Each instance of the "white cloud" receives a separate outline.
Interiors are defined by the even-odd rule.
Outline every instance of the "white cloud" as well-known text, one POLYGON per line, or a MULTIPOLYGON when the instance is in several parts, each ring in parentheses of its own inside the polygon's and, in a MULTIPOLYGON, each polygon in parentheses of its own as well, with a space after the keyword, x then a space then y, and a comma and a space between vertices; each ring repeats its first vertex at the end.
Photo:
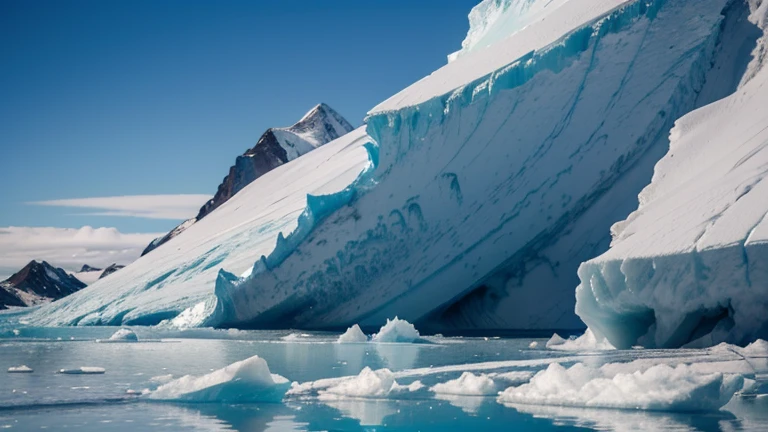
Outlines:
POLYGON ((93 209, 99 211, 86 213, 91 216, 122 216, 155 219, 161 219, 184 220, 195 216, 200 208, 212 196, 195 194, 179 194, 177 195, 141 195, 64 199, 32 202, 26 203, 33 205, 82 208, 93 209))
POLYGON ((78 229, 43 227, 0 227, 0 280, 4 279, 20 269, 33 259, 47 261, 53 265, 71 271, 77 271, 84 264, 102 268, 114 263, 127 264, 135 260, 151 240, 166 233, 150 233, 124 234, 113 228, 94 228, 87 226, 78 229))

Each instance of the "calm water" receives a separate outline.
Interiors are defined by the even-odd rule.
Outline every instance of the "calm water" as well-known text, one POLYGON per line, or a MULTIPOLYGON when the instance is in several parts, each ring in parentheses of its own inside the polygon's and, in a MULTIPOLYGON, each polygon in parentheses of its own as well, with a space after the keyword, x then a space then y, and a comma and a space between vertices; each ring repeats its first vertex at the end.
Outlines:
POLYGON ((419 378, 426 386, 456 378, 467 363, 492 362, 493 371, 542 369, 553 357, 567 364, 579 361, 596 365, 607 362, 627 361, 641 357, 666 358, 697 355, 694 351, 647 351, 596 353, 561 353, 527 348, 533 339, 431 338, 432 344, 369 344, 341 345, 333 343, 338 334, 265 331, 232 332, 211 330, 173 331, 140 328, 134 329, 143 342, 127 344, 98 344, 95 339, 107 339, 116 328, 71 328, 39 329, 0 323, 0 368, 26 364, 34 369, 34 374, 0 374, 0 427, 12 430, 170 430, 307 431, 325 430, 344 431, 372 430, 379 431, 562 430, 768 430, 768 407, 745 402, 730 410, 704 414, 682 414, 528 406, 504 407, 491 398, 457 397, 446 400, 431 398, 411 400, 354 400, 323 402, 315 398, 290 398, 279 404, 253 404, 243 405, 159 403, 126 394, 127 390, 155 389, 164 376, 201 375, 257 354, 268 361, 271 371, 300 382, 357 374, 365 365, 375 369, 385 367, 397 371, 432 367, 436 372, 413 372, 413 378, 397 379, 402 385, 419 378), (55 375, 56 369, 95 366, 107 369, 104 375, 55 375))

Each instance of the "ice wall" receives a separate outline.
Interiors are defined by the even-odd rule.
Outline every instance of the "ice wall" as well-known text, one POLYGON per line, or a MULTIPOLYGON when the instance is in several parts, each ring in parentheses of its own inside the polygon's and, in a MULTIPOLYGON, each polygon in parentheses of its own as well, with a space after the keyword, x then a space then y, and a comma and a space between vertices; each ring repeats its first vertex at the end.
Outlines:
MULTIPOLYGON (((765 69, 765 38, 760 30, 760 38, 753 53, 743 49, 740 55, 755 59, 736 75, 744 77, 736 94, 691 113, 678 121, 672 130, 669 153, 657 164, 652 182, 641 192, 639 209, 612 228, 614 239, 608 252, 583 264, 578 271, 581 283, 577 289, 577 314, 593 329, 607 337, 614 346, 623 347, 639 344, 650 347, 678 347, 691 342, 708 345, 724 341, 743 344, 768 335, 768 185, 765 181, 768 170, 768 73, 765 69)), ((751 2, 753 11, 751 31, 765 26, 768 3, 751 2)))
POLYGON ((448 61, 451 62, 470 52, 484 48, 512 35, 533 22, 544 19, 549 12, 553 11, 568 0, 483 0, 469 12, 469 23, 470 27, 466 37, 462 42, 462 48, 448 56, 448 61))
POLYGON ((457 322, 475 326, 514 328, 574 328, 581 324, 572 313, 574 302, 572 285, 577 264, 607 246, 607 227, 632 209, 635 193, 648 181, 651 166, 663 153, 672 123, 698 105, 723 35, 727 0, 667 0, 626 2, 593 0, 588 6, 565 1, 557 10, 488 48, 465 55, 374 108, 367 119, 367 132, 378 147, 369 147, 373 168, 357 183, 376 184, 362 192, 357 185, 337 196, 322 199, 339 207, 300 227, 295 240, 279 239, 276 250, 243 279, 222 271, 216 283, 218 307, 209 324, 244 327, 345 327, 355 322, 375 326, 396 314, 423 327, 452 325, 457 322), (470 293, 481 299, 480 303, 464 301, 470 293))

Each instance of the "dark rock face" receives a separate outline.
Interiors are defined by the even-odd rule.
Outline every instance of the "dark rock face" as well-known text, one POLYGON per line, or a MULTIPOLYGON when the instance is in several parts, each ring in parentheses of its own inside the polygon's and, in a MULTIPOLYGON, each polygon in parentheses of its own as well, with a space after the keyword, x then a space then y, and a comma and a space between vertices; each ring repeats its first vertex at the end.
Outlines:
POLYGON ((85 272, 100 271, 103 269, 92 267, 86 264, 87 265, 83 265, 79 272, 81 273, 85 272))
POLYGON ((104 269, 104 270, 98 279, 102 279, 111 274, 125 267, 124 265, 114 264, 113 264, 104 269))
POLYGON ((4 281, 0 282, 0 309, 5 309, 9 306, 31 306, 56 300, 78 291, 87 285, 62 269, 54 267, 46 262, 32 261, 22 269, 4 281))
POLYGON ((260 137, 255 146, 236 158, 235 166, 231 166, 228 174, 219 186, 214 197, 202 206, 197 216, 184 222, 165 235, 152 241, 141 254, 143 256, 171 239, 227 201, 238 192, 255 180, 271 170, 344 135, 354 129, 352 125, 326 104, 318 104, 300 120, 289 128, 270 128, 260 137))

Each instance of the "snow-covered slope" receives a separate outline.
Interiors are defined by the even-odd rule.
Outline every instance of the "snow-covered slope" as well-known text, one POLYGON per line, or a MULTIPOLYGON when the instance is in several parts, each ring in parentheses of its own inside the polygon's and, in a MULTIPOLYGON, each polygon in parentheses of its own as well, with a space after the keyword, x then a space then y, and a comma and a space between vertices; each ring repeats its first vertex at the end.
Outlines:
POLYGON ((750 44, 750 34, 738 18, 746 8, 723 0, 592 1, 565 2, 513 34, 484 49, 471 50, 373 109, 367 120, 367 132, 377 145, 377 164, 369 179, 377 185, 361 194, 353 184, 351 196, 327 198, 323 204, 330 207, 336 198, 339 210, 319 223, 312 222, 313 207, 299 233, 279 240, 276 251, 257 264, 252 275, 242 278, 223 272, 217 281, 218 308, 210 323, 234 326, 342 327, 357 322, 371 327, 396 314, 424 328, 572 328, 582 325, 573 314, 577 265, 608 247, 608 227, 636 207, 635 196, 650 179, 653 165, 666 152, 668 132, 677 118, 736 89, 738 78, 725 79, 723 69, 732 70, 731 45, 750 44))
MULTIPOLYGON (((583 264, 579 270, 581 284, 577 290, 577 313, 592 329, 604 334, 617 348, 639 344, 652 347, 677 347, 699 338, 707 345, 725 341, 742 344, 768 336, 768 175, 768 69, 763 67, 766 54, 763 39, 738 91, 729 97, 693 112, 679 120, 672 131, 669 153, 657 164, 652 183, 641 192, 639 208, 624 221, 614 225, 611 249, 604 254, 583 264)), ((768 2, 757 8, 758 2, 753 2, 752 21, 765 27, 768 2)))
POLYGON ((354 129, 343 117, 326 104, 322 103, 314 107, 292 126, 284 128, 270 128, 260 137, 255 146, 236 159, 235 165, 231 167, 228 174, 219 186, 215 196, 201 207, 197 216, 183 222, 164 236, 153 240, 141 254, 145 255, 175 237, 224 203, 250 183, 271 170, 346 134, 354 129))
POLYGON ((339 191, 352 182, 367 163, 366 151, 361 147, 366 140, 364 129, 359 129, 296 160, 276 168, 245 188, 212 213, 160 248, 107 277, 99 280, 80 292, 35 311, 29 319, 40 324, 55 325, 157 324, 164 319, 172 318, 186 309, 206 301, 216 303, 213 291, 218 271, 222 266, 238 273, 248 270, 260 256, 271 251, 279 231, 289 232, 295 228, 298 216, 306 204, 307 194, 321 194, 339 191))

